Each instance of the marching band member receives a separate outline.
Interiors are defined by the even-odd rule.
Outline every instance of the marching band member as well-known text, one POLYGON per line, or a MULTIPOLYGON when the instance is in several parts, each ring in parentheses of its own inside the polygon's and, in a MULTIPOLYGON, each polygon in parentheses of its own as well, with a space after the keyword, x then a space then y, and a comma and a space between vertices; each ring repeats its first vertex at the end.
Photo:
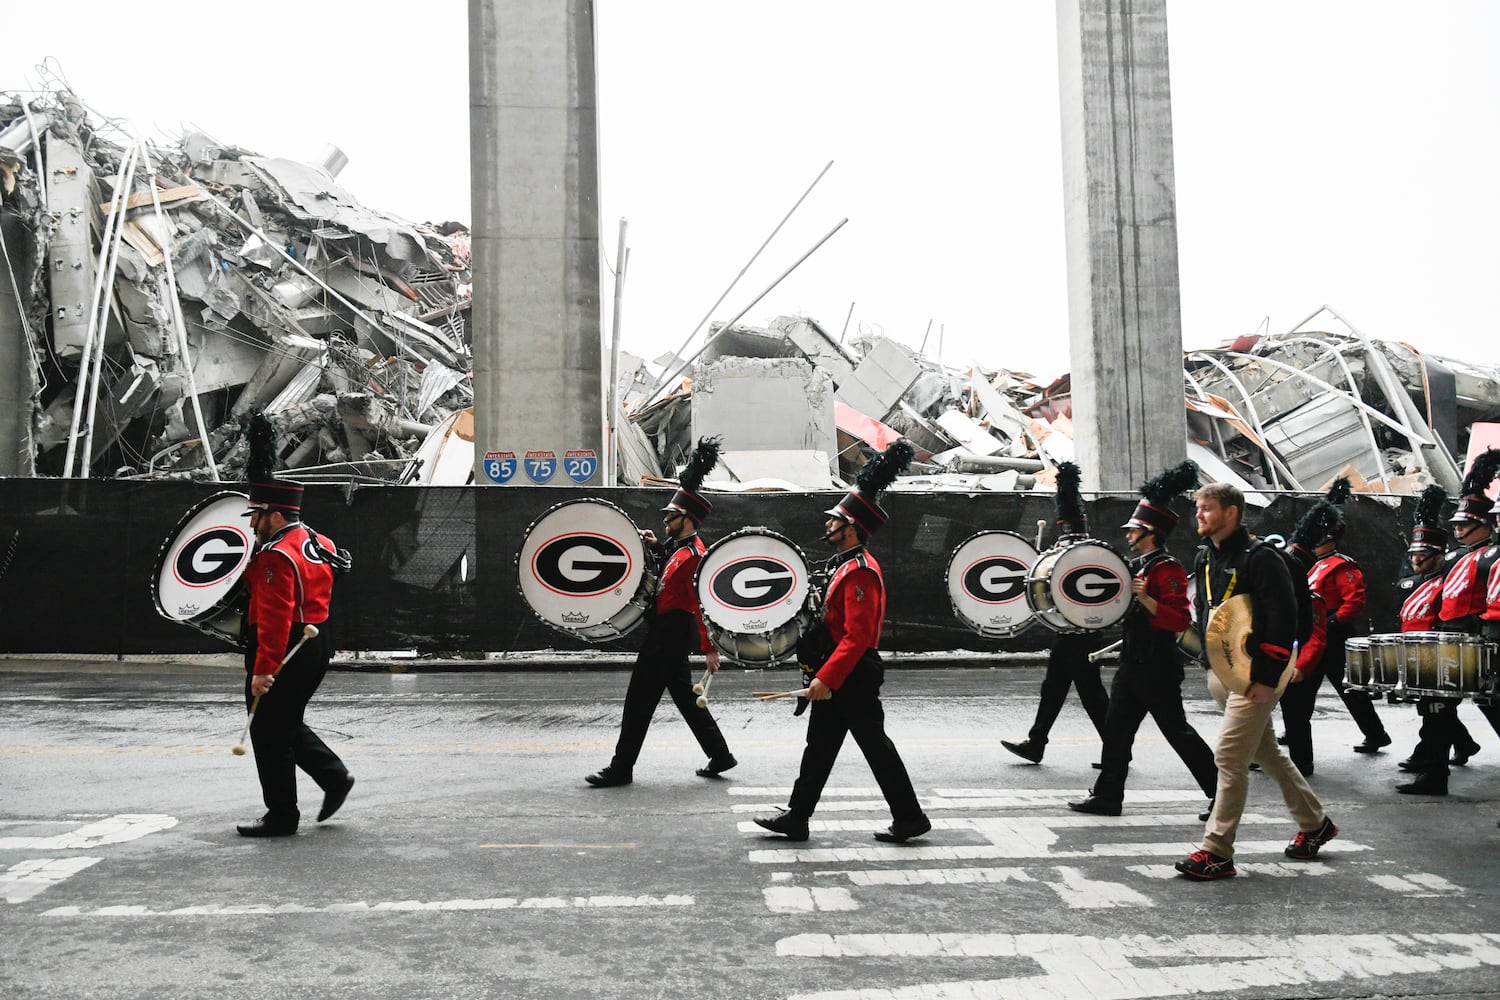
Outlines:
MULTIPOLYGON (((1103 647, 1103 633, 1064 633, 1056 635, 1049 652, 1036 715, 1025 741, 1001 740, 1002 747, 1030 763, 1041 763, 1051 728, 1060 714, 1070 687, 1074 687, 1093 725, 1103 740, 1109 698, 1103 686, 1098 665, 1089 656, 1103 647)), ((1076 464, 1064 461, 1057 466, 1056 522, 1060 532, 1058 544, 1088 536, 1089 528, 1079 489, 1082 474, 1076 464)))
POLYGON ((809 839, 809 822, 847 735, 853 735, 891 810, 893 821, 887 829, 874 834, 876 840, 898 844, 929 832, 932 824, 922 810, 902 758, 886 732, 880 691, 885 673, 878 651, 886 604, 884 579, 878 562, 865 546, 871 535, 889 519, 877 502, 878 496, 910 462, 914 449, 903 439, 870 461, 846 496, 826 513, 824 540, 836 551, 826 567, 829 577, 823 598, 827 656, 808 685, 807 698, 812 705, 801 766, 786 809, 774 815, 754 819, 758 826, 795 842, 809 839))
POLYGON ((253 413, 246 433, 251 448, 247 470, 250 481, 248 516, 259 547, 243 574, 248 593, 245 699, 252 712, 250 737, 267 813, 257 821, 236 826, 240 836, 277 837, 295 834, 299 823, 296 768, 309 774, 325 794, 317 822, 328 820, 343 804, 355 781, 341 759, 304 722, 305 709, 326 675, 333 648, 326 625, 336 569, 348 569, 348 555, 299 520, 303 486, 274 478, 276 451, 274 427, 261 409, 253 413), (282 665, 310 623, 320 630, 282 665))
POLYGON ((696 531, 713 507, 699 492, 704 479, 718 462, 719 438, 700 438, 679 480, 679 486, 662 510, 665 539, 659 544, 653 531, 642 531, 642 538, 665 558, 643 644, 637 656, 626 693, 620 733, 611 763, 585 778, 591 786, 608 787, 627 785, 633 782, 633 771, 661 695, 668 692, 709 760, 696 774, 713 778, 738 765, 709 709, 697 705, 688 658, 694 650, 705 653, 707 672, 716 673, 722 657, 709 639, 693 583, 694 575, 707 549, 696 531))
POLYGON ((1314 762, 1311 723, 1316 697, 1330 651, 1328 635, 1330 617, 1327 605, 1320 593, 1310 585, 1310 573, 1316 563, 1318 546, 1332 531, 1331 525, 1341 518, 1338 508, 1325 499, 1314 504, 1299 520, 1281 551, 1287 562, 1299 603, 1299 633, 1300 644, 1295 671, 1280 702, 1285 734, 1280 743, 1286 746, 1289 758, 1305 778, 1314 772, 1314 762), (1304 623, 1303 601, 1307 607, 1304 623))
POLYGON ((1340 832, 1304 779, 1277 744, 1270 717, 1277 701, 1277 685, 1291 655, 1297 626, 1297 602, 1288 565, 1274 549, 1252 538, 1242 523, 1244 495, 1231 484, 1217 483, 1200 488, 1195 495, 1198 533, 1205 542, 1195 560, 1196 600, 1201 623, 1206 624, 1212 611, 1233 595, 1248 595, 1253 610, 1248 645, 1250 682, 1243 693, 1232 693, 1213 671, 1207 676, 1211 694, 1224 709, 1224 721, 1214 753, 1219 782, 1200 849, 1175 865, 1177 872, 1204 881, 1237 875, 1233 859, 1235 837, 1248 793, 1250 763, 1255 760, 1277 784, 1300 832, 1284 850, 1286 857, 1307 861, 1340 832))
POLYGON ((1144 717, 1150 713, 1162 734, 1187 767, 1208 799, 1216 793, 1218 774, 1212 751, 1185 718, 1181 690, 1184 674, 1177 648, 1177 636, 1191 626, 1187 574, 1182 564, 1165 550, 1165 540, 1180 518, 1170 507, 1170 500, 1197 482, 1198 472, 1196 464, 1186 461, 1141 485, 1142 498, 1124 526, 1127 544, 1135 556, 1130 562, 1134 600, 1124 622, 1123 650, 1111 685, 1104 728, 1101 772, 1086 800, 1068 803, 1071 810, 1102 815, 1120 815, 1133 742, 1144 717))
MULTIPOLYGON (((1494 515, 1486 491, 1500 469, 1500 450, 1490 449, 1475 458, 1463 482, 1457 512, 1449 519, 1462 552, 1446 573, 1438 597, 1436 631, 1480 635, 1489 605, 1487 594, 1500 574, 1492 571, 1500 550, 1493 542, 1494 515)), ((1456 707, 1461 699, 1423 698, 1418 705, 1424 717, 1418 745, 1425 748, 1420 758, 1410 758, 1413 767, 1420 768, 1414 781, 1396 786, 1401 794, 1440 796, 1448 794, 1449 754, 1458 743, 1460 756, 1468 760, 1458 736, 1456 707)))
MULTIPOLYGON (((1353 748, 1357 753, 1372 754, 1389 745, 1391 740, 1368 693, 1346 689, 1344 681, 1346 640, 1359 632, 1359 619, 1366 605, 1365 583, 1362 569, 1353 558, 1337 550, 1345 529, 1344 519, 1340 513, 1327 523, 1325 537, 1319 540, 1315 553, 1316 561, 1307 575, 1309 585, 1325 604, 1328 640, 1320 671, 1309 680, 1313 699, 1324 677, 1336 691, 1363 734, 1363 742, 1353 748)), ((1348 478, 1339 477, 1325 498, 1337 508, 1351 495, 1348 478)))

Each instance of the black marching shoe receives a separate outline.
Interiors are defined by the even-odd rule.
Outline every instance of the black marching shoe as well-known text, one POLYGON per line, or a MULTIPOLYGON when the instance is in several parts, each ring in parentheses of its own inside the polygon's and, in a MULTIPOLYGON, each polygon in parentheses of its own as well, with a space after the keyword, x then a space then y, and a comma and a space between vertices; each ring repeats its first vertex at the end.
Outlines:
POLYGON ((873 836, 878 841, 888 843, 902 843, 927 833, 933 828, 930 820, 925 815, 914 819, 902 820, 894 820, 886 830, 875 832, 873 836))
POLYGON ((1002 746, 1012 753, 1032 763, 1039 763, 1043 758, 1045 743, 1037 743, 1028 739, 1018 743, 1006 740, 1001 741, 1002 746))
POLYGON ((1084 800, 1068 803, 1068 808, 1072 811, 1089 814, 1107 816, 1120 816, 1122 811, 1122 803, 1103 800, 1093 795, 1084 800))
POLYGON ((1205 810, 1198 814, 1198 820, 1201 822, 1207 822, 1212 815, 1215 803, 1215 799, 1210 799, 1205 810))
POLYGON ((717 777, 724 772, 737 766, 738 760, 731 754, 727 753, 723 755, 711 758, 705 766, 696 770, 695 774, 700 777, 709 778, 717 777))
POLYGON ((789 811, 784 810, 772 816, 753 818, 756 824, 769 832, 781 835, 790 841, 802 842, 809 840, 809 829, 807 820, 793 816, 789 811))
POLYGON ((1354 752, 1364 754, 1372 754, 1391 744, 1392 740, 1388 733, 1383 733, 1372 737, 1367 736, 1364 742, 1353 747, 1354 752))
POLYGON ((1284 732, 1277 737, 1277 745, 1284 746, 1288 745, 1288 739, 1287 734, 1284 732))
POLYGON ((594 787, 613 787, 631 784, 633 780, 633 773, 610 765, 602 768, 597 772, 586 776, 585 781, 594 787))
POLYGON ((1454 748, 1452 757, 1449 763, 1455 766, 1465 766, 1473 755, 1479 752, 1480 746, 1476 743, 1472 742, 1462 748, 1458 747, 1454 748))
POLYGON ((1398 793, 1412 795, 1437 796, 1446 796, 1448 792, 1447 776, 1429 772, 1418 774, 1416 779, 1409 783, 1398 785, 1396 789, 1398 793))
POLYGON ((289 816, 275 816, 268 813, 252 823, 237 825, 236 829, 240 836, 255 838, 264 838, 296 835, 300 816, 295 813, 289 816))
POLYGON ((332 817, 341 807, 345 801, 355 782, 354 775, 346 773, 344 783, 340 786, 325 793, 324 799, 317 817, 317 822, 322 822, 332 817))
POLYGON ((1412 756, 1399 762, 1397 766, 1400 770, 1408 772, 1422 772, 1428 769, 1430 765, 1430 761, 1424 757, 1418 755, 1414 753, 1412 756))

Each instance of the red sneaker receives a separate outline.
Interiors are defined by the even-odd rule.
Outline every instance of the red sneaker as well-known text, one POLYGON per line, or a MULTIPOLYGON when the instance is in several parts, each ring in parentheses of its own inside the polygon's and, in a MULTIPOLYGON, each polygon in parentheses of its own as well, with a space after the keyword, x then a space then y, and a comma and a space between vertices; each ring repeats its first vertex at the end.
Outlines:
POLYGON ((1317 829, 1309 832, 1299 831, 1284 851, 1286 857, 1298 860, 1311 860, 1316 858, 1319 848, 1339 834, 1339 828, 1326 816, 1317 829))
POLYGON ((1178 872, 1197 879, 1208 880, 1235 876, 1237 873, 1232 858, 1223 858, 1201 848, 1185 860, 1176 863, 1175 867, 1178 872))

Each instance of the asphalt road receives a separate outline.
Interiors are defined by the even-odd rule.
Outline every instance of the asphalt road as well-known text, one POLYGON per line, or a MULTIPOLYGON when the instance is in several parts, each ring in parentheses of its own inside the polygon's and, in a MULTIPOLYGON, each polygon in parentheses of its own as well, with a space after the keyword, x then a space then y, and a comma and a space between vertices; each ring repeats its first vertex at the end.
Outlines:
MULTIPOLYGON (((358 782, 341 814, 316 825, 317 789, 303 779, 303 830, 289 840, 246 841, 232 827, 260 813, 252 759, 229 754, 243 721, 236 668, 182 664, 52 663, 0 659, 0 994, 7 998, 138 997, 670 997, 817 998, 1499 996, 1500 742, 1470 705, 1462 713, 1483 749, 1440 800, 1395 795, 1396 762, 1414 744, 1418 720, 1408 706, 1380 708, 1397 743, 1372 759, 1350 753, 1358 730, 1326 689, 1313 727, 1320 755, 1313 783, 1342 832, 1314 863, 1287 862, 1280 851, 1294 830, 1269 779, 1256 776, 1238 846, 1239 877, 1205 884, 1177 877, 1170 866, 1195 847, 1203 798, 1150 722, 1143 728, 1122 818, 1084 817, 1065 808, 1090 784, 1100 744, 1075 699, 1065 709, 1041 767, 1010 757, 998 740, 1023 737, 1036 702, 1039 668, 892 670, 885 689, 889 726, 936 827, 926 839, 892 848, 870 837, 890 819, 854 744, 847 745, 805 845, 761 836, 749 820, 782 804, 798 766, 803 728, 788 703, 754 704, 750 690, 795 687, 793 673, 724 672, 710 689, 711 704, 742 765, 719 781, 693 775, 704 759, 669 703, 659 711, 632 787, 593 790, 581 778, 609 760, 627 676, 620 672, 332 673, 308 717, 347 761, 358 782)), ((1189 677, 1189 718, 1211 742, 1218 718, 1199 677, 1189 677)))

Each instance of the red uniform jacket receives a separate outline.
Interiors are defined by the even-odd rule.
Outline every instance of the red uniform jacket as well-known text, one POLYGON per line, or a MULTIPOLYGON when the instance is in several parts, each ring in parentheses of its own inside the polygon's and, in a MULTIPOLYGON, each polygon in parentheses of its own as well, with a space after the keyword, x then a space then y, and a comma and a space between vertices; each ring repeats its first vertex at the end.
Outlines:
POLYGON ((1314 594, 1321 597, 1327 610, 1333 613, 1342 626, 1353 628, 1366 605, 1365 583, 1362 571, 1358 564, 1348 556, 1338 552, 1333 552, 1317 561, 1308 572, 1308 583, 1314 594))
POLYGON ((1419 631, 1432 631, 1436 627, 1441 592, 1444 585, 1445 577, 1439 573, 1416 585, 1411 593, 1403 603, 1400 612, 1401 632, 1419 631))
POLYGON ((1500 546, 1483 543, 1466 552, 1447 574, 1442 590, 1439 617, 1442 622, 1450 622, 1476 615, 1483 615, 1488 611, 1487 592, 1492 577, 1496 575, 1491 570, 1500 546))
POLYGON ((660 614, 671 611, 681 611, 693 615, 699 634, 699 652, 707 652, 712 648, 701 614, 701 610, 693 584, 695 573, 707 549, 700 537, 694 534, 677 542, 661 573, 656 596, 656 612, 660 614))
POLYGON ((885 596, 881 570, 873 555, 862 549, 837 567, 828 584, 824 599, 824 624, 835 648, 816 676, 832 689, 837 690, 853 670, 865 652, 878 648, 885 611, 885 596))
POLYGON ((1299 649, 1296 667, 1299 672, 1306 674, 1314 670, 1319 664, 1327 649, 1327 612, 1325 604, 1317 592, 1312 591, 1312 600, 1314 621, 1312 630, 1306 642, 1299 649))
POLYGON ((1162 558, 1152 563, 1146 571, 1144 592, 1158 603, 1157 611, 1147 617, 1149 626, 1166 632, 1181 633, 1191 627, 1191 618, 1187 571, 1180 562, 1173 558, 1162 558))
POLYGON ((321 624, 327 621, 334 575, 332 567, 318 556, 310 543, 313 536, 323 549, 331 552, 337 549, 330 539, 315 533, 298 521, 289 525, 254 555, 245 573, 249 594, 247 625, 255 629, 257 645, 254 675, 269 675, 274 673, 286 652, 293 623, 321 624))

